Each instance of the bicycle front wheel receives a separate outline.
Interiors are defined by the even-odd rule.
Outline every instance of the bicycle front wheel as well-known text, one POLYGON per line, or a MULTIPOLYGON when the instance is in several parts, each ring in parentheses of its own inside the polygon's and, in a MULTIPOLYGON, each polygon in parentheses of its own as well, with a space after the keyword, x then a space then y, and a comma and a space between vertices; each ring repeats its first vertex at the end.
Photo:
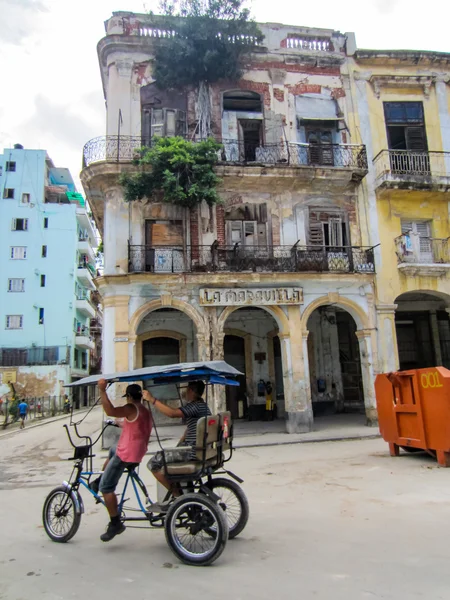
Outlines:
POLYGON ((70 492, 63 486, 59 486, 50 492, 45 501, 43 509, 43 525, 48 536, 55 542, 64 543, 69 541, 77 532, 81 522, 81 514, 77 512, 74 500, 70 492))

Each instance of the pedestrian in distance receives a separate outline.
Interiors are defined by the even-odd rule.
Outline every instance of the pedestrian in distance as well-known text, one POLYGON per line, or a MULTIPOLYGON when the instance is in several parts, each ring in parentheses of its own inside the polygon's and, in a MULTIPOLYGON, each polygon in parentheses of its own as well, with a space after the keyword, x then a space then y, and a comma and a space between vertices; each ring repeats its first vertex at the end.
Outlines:
POLYGON ((19 417, 21 421, 20 425, 20 429, 24 429, 25 425, 25 420, 27 415, 28 409, 28 404, 24 401, 26 400, 22 400, 18 405, 19 417))

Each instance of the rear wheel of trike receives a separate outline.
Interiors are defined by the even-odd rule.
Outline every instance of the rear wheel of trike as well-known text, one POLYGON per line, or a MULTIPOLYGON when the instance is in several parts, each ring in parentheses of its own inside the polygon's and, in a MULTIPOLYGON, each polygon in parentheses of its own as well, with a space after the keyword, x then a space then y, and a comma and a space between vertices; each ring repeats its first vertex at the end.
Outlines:
POLYGON ((221 508, 207 497, 200 494, 186 494, 174 501, 167 512, 165 522, 165 534, 169 546, 176 556, 188 565, 206 566, 211 564, 222 554, 228 539, 228 526, 226 517, 221 508), (214 530, 214 536, 207 532, 212 529, 214 530))
POLYGON ((54 542, 64 543, 69 541, 77 532, 81 522, 81 515, 78 511, 71 493, 63 486, 59 486, 50 492, 45 501, 43 508, 43 522, 46 533, 54 542))
POLYGON ((224 512, 227 519, 229 531, 229 539, 233 539, 242 532, 248 522, 249 514, 249 504, 246 495, 240 486, 235 482, 230 479, 217 477, 213 479, 205 484, 215 495, 219 497, 218 504, 224 512))

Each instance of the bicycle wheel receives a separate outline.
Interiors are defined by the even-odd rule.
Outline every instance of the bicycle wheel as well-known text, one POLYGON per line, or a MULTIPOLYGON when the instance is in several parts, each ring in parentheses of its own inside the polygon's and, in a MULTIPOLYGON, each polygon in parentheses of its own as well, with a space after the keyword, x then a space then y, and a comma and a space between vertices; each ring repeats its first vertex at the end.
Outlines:
POLYGON ((225 515, 220 507, 204 495, 195 493, 181 496, 170 506, 166 516, 165 525, 166 540, 173 553, 186 564, 190 565, 205 566, 212 564, 222 553, 226 545, 228 537, 228 525, 225 515), (214 528, 216 534, 212 536, 206 530, 214 528))
POLYGON ((80 525, 82 515, 77 512, 74 500, 65 486, 59 486, 50 492, 45 501, 43 509, 43 522, 46 533, 54 542, 64 543, 70 540, 76 533, 80 525))
POLYGON ((246 495, 240 486, 235 482, 226 478, 213 478, 210 483, 205 484, 219 499, 218 504, 224 512, 227 519, 229 530, 229 539, 233 539, 242 532, 248 522, 249 514, 249 504, 246 495))

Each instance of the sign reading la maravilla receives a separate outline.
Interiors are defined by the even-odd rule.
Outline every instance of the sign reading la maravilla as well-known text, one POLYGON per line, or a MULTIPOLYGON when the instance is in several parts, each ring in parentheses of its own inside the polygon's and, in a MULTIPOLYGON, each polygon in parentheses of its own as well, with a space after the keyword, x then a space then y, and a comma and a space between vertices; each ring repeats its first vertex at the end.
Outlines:
POLYGON ((208 288, 200 289, 200 305, 218 306, 249 305, 257 306, 262 305, 295 305, 303 303, 303 294, 301 288, 285 287, 277 288, 238 288, 234 289, 226 288, 208 288))

